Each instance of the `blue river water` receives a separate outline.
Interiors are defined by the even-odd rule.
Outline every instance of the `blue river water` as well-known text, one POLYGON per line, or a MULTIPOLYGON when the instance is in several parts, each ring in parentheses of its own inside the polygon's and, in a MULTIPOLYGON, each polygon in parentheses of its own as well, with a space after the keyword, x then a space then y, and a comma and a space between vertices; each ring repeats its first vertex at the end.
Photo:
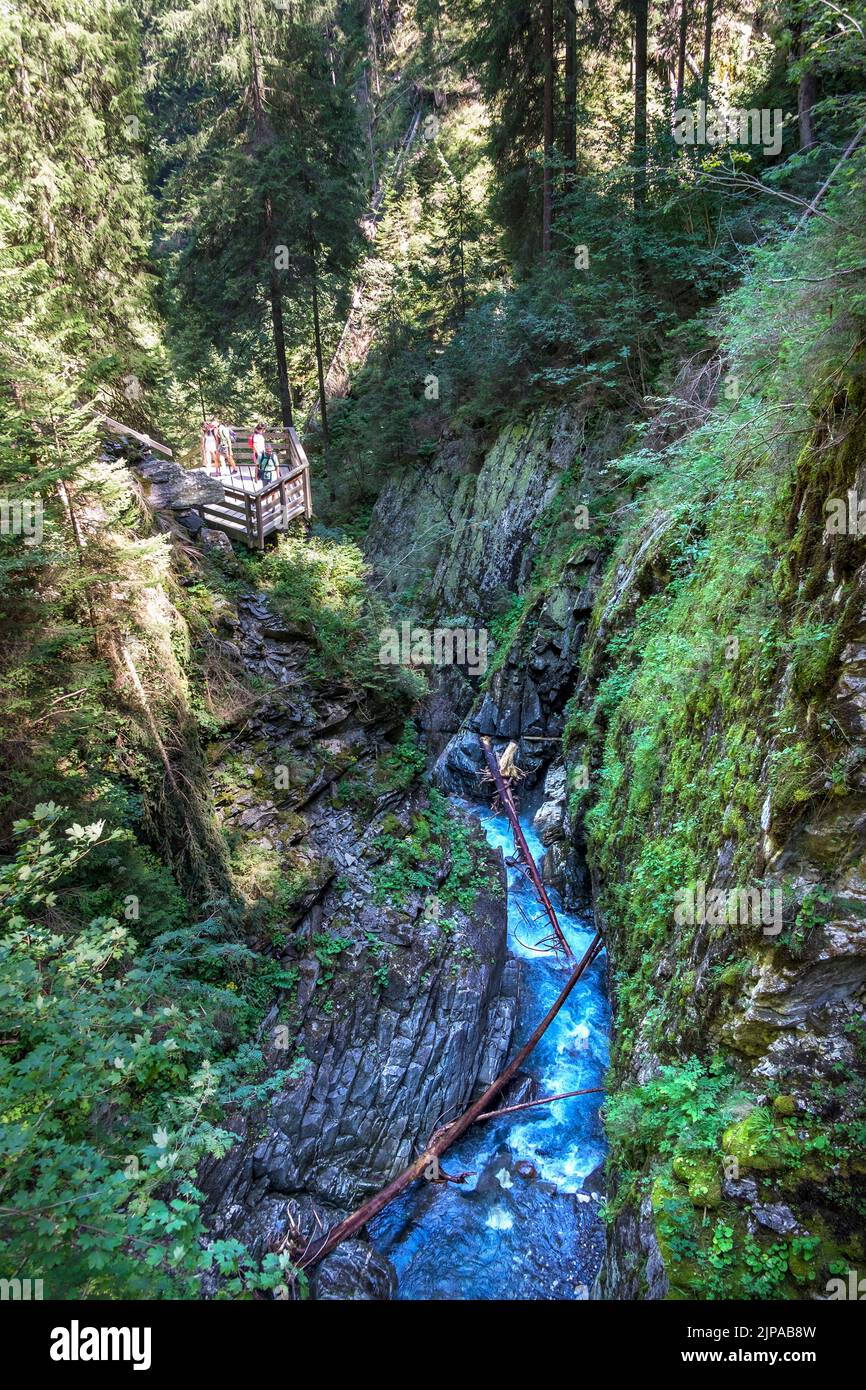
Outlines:
MULTIPOLYGON (((444 1157, 442 1165, 448 1173, 471 1172, 463 1184, 421 1181, 385 1210, 370 1228, 371 1238, 397 1269, 399 1299, 414 1300, 532 1299, 565 1300, 585 1298, 600 1264, 602 1244, 596 1184, 584 1182, 606 1156, 598 1109, 604 1096, 593 1093, 476 1124, 444 1157)), ((605 986, 606 956, 602 954, 585 974, 523 1068, 535 1078, 538 1096, 602 1085, 607 1064, 608 1008, 605 986)), ((531 945, 549 933, 549 924, 529 882, 518 868, 509 868, 508 940, 511 954, 520 960, 520 995, 514 1049, 527 1039, 563 988, 568 972, 561 958, 531 950, 531 945)), ((575 956, 581 956, 595 935, 590 917, 564 911, 555 891, 550 895, 575 956)), ((513 856, 513 840, 507 819, 482 807, 460 803, 479 818, 490 844, 513 856)), ((544 851, 527 814, 520 822, 537 863, 544 851)))

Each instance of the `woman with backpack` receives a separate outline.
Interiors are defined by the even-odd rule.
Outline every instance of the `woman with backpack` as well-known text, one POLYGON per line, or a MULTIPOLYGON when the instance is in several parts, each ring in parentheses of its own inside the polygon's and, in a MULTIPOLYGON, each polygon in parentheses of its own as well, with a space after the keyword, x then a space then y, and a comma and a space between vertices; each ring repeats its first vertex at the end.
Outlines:
POLYGON ((265 445, 265 451, 259 469, 259 475, 263 483, 267 484, 279 475, 280 468, 278 456, 272 444, 269 440, 265 445))

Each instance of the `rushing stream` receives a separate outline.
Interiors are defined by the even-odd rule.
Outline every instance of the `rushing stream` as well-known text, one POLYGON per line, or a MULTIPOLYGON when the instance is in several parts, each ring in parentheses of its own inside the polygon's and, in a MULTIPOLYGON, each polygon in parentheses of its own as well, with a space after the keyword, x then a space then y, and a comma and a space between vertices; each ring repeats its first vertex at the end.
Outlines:
MULTIPOLYGON (((396 1266, 401 1299, 572 1299, 584 1297, 600 1263, 602 1242, 597 1197, 584 1189, 584 1181, 604 1158, 604 1143, 598 1114, 601 1095, 577 1097, 478 1124, 442 1158, 446 1172, 472 1172, 463 1184, 420 1182, 387 1209, 370 1229, 374 1241, 396 1266)), ((602 1084, 607 1058, 608 1009, 604 987, 604 954, 587 971, 523 1068, 535 1078, 539 1097, 602 1084)), ((554 1001, 567 977, 567 968, 550 955, 540 955, 525 945, 545 937, 550 927, 527 879, 517 868, 510 868, 508 939, 511 953, 522 961, 515 1048, 525 1041, 554 1001)), ((581 956, 595 934, 589 919, 563 911, 556 893, 550 893, 561 924, 576 957, 581 956)), ((466 807, 479 817, 490 843, 512 856, 513 843, 508 819, 477 806, 466 807)), ((527 813, 520 820, 536 861, 544 852, 527 813)))

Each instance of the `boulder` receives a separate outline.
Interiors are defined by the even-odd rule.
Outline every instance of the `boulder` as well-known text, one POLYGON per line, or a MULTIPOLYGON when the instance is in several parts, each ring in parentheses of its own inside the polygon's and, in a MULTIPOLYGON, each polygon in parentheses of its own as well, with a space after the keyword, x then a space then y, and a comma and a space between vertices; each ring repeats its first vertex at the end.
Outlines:
POLYGON ((202 469, 185 469, 179 464, 171 460, 146 456, 135 464, 135 471, 144 485, 145 500, 153 510, 172 510, 182 512, 211 503, 221 503, 224 499, 223 487, 219 478, 209 475, 202 469))
POLYGON ((347 1240, 333 1251, 316 1270, 313 1283, 313 1297, 319 1301, 390 1301, 396 1290, 397 1280, 393 1265, 367 1240, 347 1240))

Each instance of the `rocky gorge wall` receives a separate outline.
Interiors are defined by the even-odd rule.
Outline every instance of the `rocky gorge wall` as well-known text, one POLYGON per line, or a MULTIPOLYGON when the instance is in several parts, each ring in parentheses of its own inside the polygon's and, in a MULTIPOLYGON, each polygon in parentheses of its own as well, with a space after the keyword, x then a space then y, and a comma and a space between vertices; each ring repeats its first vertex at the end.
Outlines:
MULTIPOLYGON (((275 904, 264 927, 285 984, 260 1027, 268 1075, 291 1063, 295 1078, 249 1119, 233 1118, 239 1142, 201 1176, 214 1235, 242 1240, 255 1255, 290 1244, 295 1254, 408 1164, 441 1120, 458 1114, 499 1071, 508 1053, 516 1008, 516 970, 507 957, 503 866, 471 821, 459 820, 441 798, 433 802, 418 786, 406 790, 376 782, 377 758, 389 756, 388 728, 373 728, 339 700, 324 702, 298 676, 306 644, 276 618, 261 598, 249 593, 220 617, 233 651, 248 670, 266 672, 278 683, 232 742, 232 767, 214 748, 217 815, 230 837, 241 836, 240 854, 276 865, 275 904), (274 766, 288 768, 287 789, 273 793, 274 766), (439 864, 426 875, 418 867, 427 856, 439 864), (291 896, 279 891, 287 882, 297 885, 291 896)), ((317 1269, 313 1288, 319 1298, 389 1297, 394 1283, 390 1268, 364 1239, 347 1242, 317 1269)))
POLYGON ((700 543, 687 583, 676 575, 681 533, 671 513, 650 513, 616 553, 597 605, 582 683, 569 729, 569 761, 590 762, 596 791, 581 799, 575 818, 589 847, 598 914, 607 927, 617 1007, 608 1127, 612 1143, 611 1228, 599 1290, 604 1297, 826 1297, 831 1280, 864 1259, 864 1014, 864 737, 863 652, 866 568, 858 539, 824 533, 826 501, 863 485, 862 382, 856 374, 846 389, 824 402, 793 475, 768 460, 727 488, 723 506, 694 497, 700 543), (691 912, 689 894, 718 892, 714 910, 691 912))
MULTIPOLYGON (((193 523, 211 482, 198 472, 179 481, 170 466, 134 455, 145 527, 149 516, 164 548, 163 583, 149 592, 149 611, 171 614, 158 668, 135 648, 165 745, 176 757, 175 729, 184 724, 184 759, 169 768, 199 816, 186 826, 210 897, 197 905, 218 933, 228 963, 236 948, 243 965, 227 974, 243 1005, 244 1033, 228 1017, 223 1023, 227 1051, 261 1050, 249 1103, 222 1117, 235 1140, 225 1154, 203 1161, 197 1179, 210 1238, 242 1244, 253 1261, 278 1250, 299 1261, 310 1242, 409 1164, 437 1126, 461 1113, 501 1070, 509 1054, 517 1002, 517 967, 507 956, 504 866, 476 824, 418 778, 425 765, 398 681, 383 695, 357 674, 369 641, 351 579, 353 558, 299 537, 282 598, 254 585, 259 563, 236 554, 225 536, 193 523), (322 599, 352 609, 348 629, 335 620, 327 654, 313 618, 322 599), (178 693, 163 711, 161 685, 178 693)), ((310 1290, 315 1298, 388 1299, 394 1290, 393 1269, 364 1236, 342 1246, 311 1273, 310 1290)), ((155 844, 166 838, 157 794, 150 817, 155 844)), ((205 1292, 216 1292, 217 1275, 207 1277, 205 1292)))
MULTIPOLYGON (((714 442, 694 432, 695 464, 636 487, 607 475, 607 460, 624 445, 620 428, 560 410, 508 428, 468 474, 453 440, 424 476, 387 485, 375 511, 367 544, 375 591, 389 593, 392 614, 430 625, 490 624, 491 665, 476 679, 453 667, 436 672, 419 717, 436 783, 444 792, 478 795, 482 735, 515 745, 525 793, 544 782, 536 826, 546 847, 543 872, 572 905, 590 896, 608 941, 614 1044, 605 1114, 609 1140, 607 1253, 595 1296, 611 1298, 815 1298, 864 1256, 864 908, 866 577, 858 537, 824 535, 825 500, 862 487, 862 389, 856 374, 816 410, 802 454, 752 457, 732 476, 723 426, 714 442), (713 891, 724 893, 722 911, 704 911, 713 891)), ((514 1015, 516 968, 506 960, 501 870, 476 832, 417 783, 392 713, 372 713, 338 682, 309 682, 310 632, 281 618, 260 593, 240 591, 215 607, 210 623, 221 666, 254 686, 253 710, 225 718, 208 751, 216 816, 231 847, 234 880, 272 908, 248 925, 279 977, 260 1035, 273 1074, 289 1065, 293 1080, 247 1117, 233 1116, 240 1142, 202 1174, 215 1233, 244 1240, 257 1252, 303 1246, 402 1167, 444 1114, 458 1112, 507 1057, 514 1015), (278 867, 275 880, 257 878, 263 862, 278 867), (288 776, 276 792, 276 762, 288 776)), ((364 1239, 336 1251, 315 1275, 316 1297, 389 1297, 393 1274, 364 1239)))
MULTIPOLYGON (((543 872, 570 900, 591 889, 598 922, 606 929, 614 1011, 614 1051, 605 1113, 610 1142, 607 1255, 595 1296, 610 1298, 825 1298, 831 1281, 866 1259, 864 988, 866 977, 864 918, 866 568, 857 536, 824 534, 825 502, 864 488, 861 379, 855 371, 846 387, 815 406, 808 446, 792 458, 789 445, 746 459, 732 479, 726 420, 685 437, 699 462, 638 494, 621 489, 599 529, 599 459, 573 447, 571 463, 534 512, 524 507, 517 568, 508 581, 523 586, 518 620, 500 631, 492 670, 478 689, 446 672, 434 683, 436 781, 449 790, 477 794, 481 734, 492 736, 499 751, 513 739, 529 787, 547 769, 537 825, 547 847, 543 872), (551 550, 544 517, 568 511, 577 497, 588 497, 593 521, 585 542, 555 550, 537 582, 538 558, 551 550)), ((469 562, 444 544, 421 603, 442 592, 440 576, 469 562)), ((494 525, 488 529, 494 574, 506 540, 494 525)), ((468 582, 480 605, 493 589, 475 571, 468 582)), ((505 455, 494 450, 483 466, 495 472, 505 455)), ((451 534, 466 535, 459 516, 451 534)))

